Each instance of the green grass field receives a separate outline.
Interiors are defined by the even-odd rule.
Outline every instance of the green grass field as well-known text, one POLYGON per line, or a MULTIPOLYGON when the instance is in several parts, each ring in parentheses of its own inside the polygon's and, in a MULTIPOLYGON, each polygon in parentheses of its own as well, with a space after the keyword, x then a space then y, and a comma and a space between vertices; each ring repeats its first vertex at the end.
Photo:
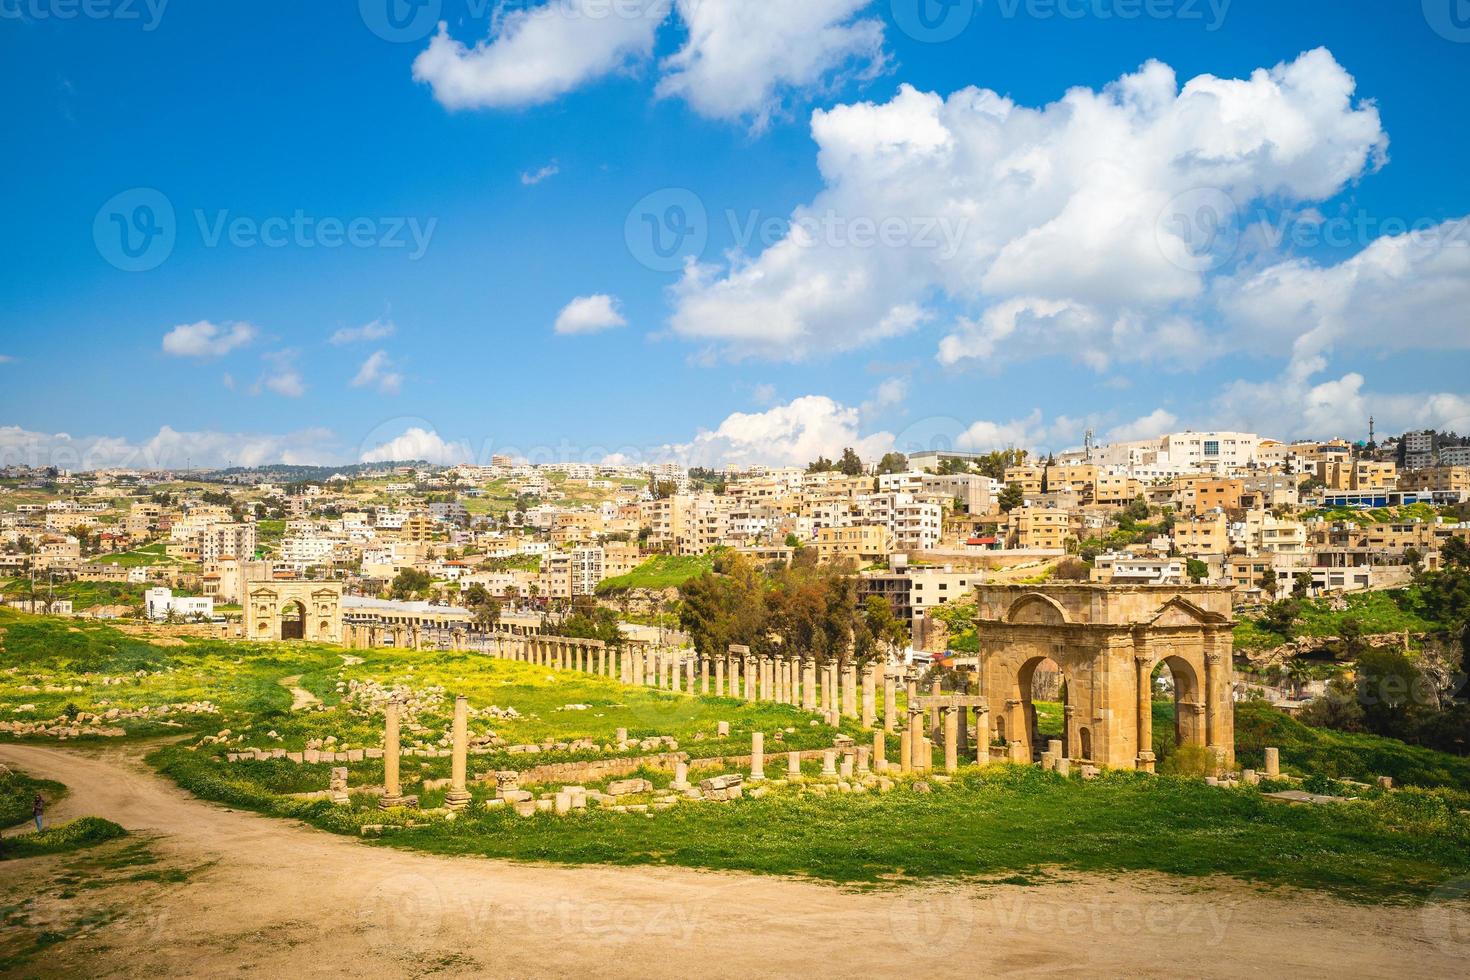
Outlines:
POLYGON ((675 588, 712 570, 714 558, 706 556, 656 556, 648 560, 626 575, 605 579, 596 587, 599 594, 636 589, 659 590, 675 588))
POLYGON ((68 823, 46 828, 41 831, 0 839, 0 860, 6 860, 67 853, 126 836, 128 832, 115 823, 98 817, 83 817, 68 823))
POLYGON ((166 555, 166 543, 158 542, 128 551, 102 555, 92 558, 88 563, 94 565, 118 565, 126 568, 151 566, 180 563, 166 555))
MULTIPOLYGON (((1382 739, 1309 729, 1260 703, 1237 706, 1239 763, 1260 769, 1263 747, 1278 746, 1286 772, 1368 781, 1381 774, 1416 788, 1399 791, 1351 790, 1361 801, 1325 807, 1296 807, 1268 800, 1256 788, 1216 789, 1197 779, 1116 772, 1090 782, 1010 765, 964 766, 952 782, 925 777, 933 792, 916 793, 904 776, 891 793, 811 795, 780 784, 787 749, 830 747, 835 732, 790 707, 674 694, 467 653, 399 650, 352 651, 305 644, 251 645, 198 640, 158 646, 102 626, 83 626, 0 612, 0 717, 14 717, 17 704, 35 702, 37 717, 74 705, 82 710, 209 698, 220 713, 123 723, 131 738, 171 733, 186 738, 149 756, 156 768, 199 797, 356 836, 367 823, 403 827, 380 842, 390 846, 561 863, 666 864, 864 883, 950 877, 1039 879, 1055 873, 1153 871, 1192 877, 1223 875, 1251 882, 1318 889, 1359 900, 1396 901, 1420 898, 1447 879, 1470 871, 1470 761, 1382 739), (689 802, 651 815, 600 810, 525 818, 485 805, 494 782, 471 784, 476 803, 453 823, 407 811, 378 812, 371 795, 356 793, 346 808, 289 795, 326 789, 330 764, 222 760, 236 746, 301 750, 309 740, 336 736, 345 747, 380 745, 383 716, 367 702, 343 697, 354 680, 410 689, 423 706, 405 722, 405 744, 445 745, 453 694, 465 693, 474 708, 515 708, 518 718, 473 717, 472 736, 492 731, 508 744, 591 739, 591 748, 471 755, 470 774, 633 754, 609 745, 620 726, 634 738, 669 734, 692 757, 693 777, 737 770, 716 757, 748 754, 752 731, 765 732, 770 795, 727 805, 689 802), (321 709, 295 712, 281 678, 300 675, 298 684, 321 699, 321 709), (200 740, 227 728, 233 733, 227 745, 200 740), (719 721, 731 723, 729 737, 716 734, 719 721), (103 676, 125 677, 123 684, 101 684, 103 676)), ((442 805, 443 791, 423 784, 449 776, 449 759, 404 756, 405 790, 418 793, 426 810, 442 805)), ((1172 733, 1172 704, 1155 703, 1155 748, 1166 752, 1172 733)), ((347 763, 352 787, 382 784, 382 763, 347 763)), ((1037 704, 1043 734, 1060 732, 1060 706, 1037 704)), ((641 771, 663 793, 671 771, 641 771)), ((818 763, 807 762, 803 775, 818 782, 818 763)), ((29 815, 29 786, 15 794, 29 815)), ((868 738, 848 721, 846 734, 868 738)))
MULTIPOLYGON (((1412 633, 1429 632, 1442 629, 1444 625, 1424 617, 1419 590, 1415 585, 1402 589, 1350 594, 1345 597, 1347 610, 1334 612, 1325 599, 1307 599, 1300 602, 1301 612, 1296 624, 1297 636, 1310 638, 1341 636, 1344 619, 1355 618, 1366 635, 1378 635, 1408 631, 1412 633)), ((1249 650, 1265 649, 1283 644, 1288 638, 1262 629, 1258 621, 1248 617, 1241 617, 1235 629, 1235 643, 1238 648, 1249 650)))
POLYGON ((66 795, 66 787, 57 782, 34 778, 18 771, 0 772, 0 829, 32 820, 34 798, 39 792, 48 805, 58 801, 66 795))

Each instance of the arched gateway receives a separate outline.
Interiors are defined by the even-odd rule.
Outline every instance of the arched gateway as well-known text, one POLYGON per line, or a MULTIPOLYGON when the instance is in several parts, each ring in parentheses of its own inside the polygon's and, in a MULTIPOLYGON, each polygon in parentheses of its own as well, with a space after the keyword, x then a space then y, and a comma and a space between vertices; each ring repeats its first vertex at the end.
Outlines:
POLYGON ((301 639, 323 642, 340 642, 340 608, 343 590, 341 583, 300 581, 255 581, 248 584, 245 608, 245 634, 248 639, 263 641, 301 639))
POLYGON ((1152 674, 1158 663, 1167 663, 1176 685, 1176 736, 1181 742, 1209 747, 1223 768, 1234 766, 1232 632, 1230 590, 1198 586, 1119 586, 1081 583, 1032 586, 980 586, 978 592, 977 621, 981 693, 987 697, 1012 761, 1031 762, 1044 748, 1038 736, 1030 692, 1035 667, 1048 659, 1059 667, 1065 687, 1064 743, 1068 757, 1110 767, 1152 770, 1152 674))

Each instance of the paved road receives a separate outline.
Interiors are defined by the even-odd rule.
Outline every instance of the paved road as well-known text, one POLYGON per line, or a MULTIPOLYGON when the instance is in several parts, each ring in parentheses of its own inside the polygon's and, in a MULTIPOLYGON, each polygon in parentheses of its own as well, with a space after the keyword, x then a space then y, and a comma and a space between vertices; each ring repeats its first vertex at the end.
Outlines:
MULTIPOLYGON (((198 801, 143 766, 136 746, 109 749, 101 755, 23 745, 0 745, 0 762, 67 784, 72 792, 51 814, 57 821, 88 813, 108 817, 141 835, 158 835, 154 850, 177 866, 209 866, 181 885, 157 887, 113 924, 46 954, 52 970, 104 976, 262 974, 323 977, 351 971, 375 976, 492 975, 856 977, 887 974, 984 976, 1002 972, 1055 976, 1453 976, 1463 970, 1464 939, 1434 943, 1419 908, 1370 909, 1309 895, 1264 894, 1229 882, 1208 888, 1159 876, 1079 877, 1042 887, 968 886, 859 891, 794 880, 670 869, 540 866, 394 850, 198 801)), ((42 859, 0 863, 0 891, 13 895, 24 875, 35 875, 42 859)))

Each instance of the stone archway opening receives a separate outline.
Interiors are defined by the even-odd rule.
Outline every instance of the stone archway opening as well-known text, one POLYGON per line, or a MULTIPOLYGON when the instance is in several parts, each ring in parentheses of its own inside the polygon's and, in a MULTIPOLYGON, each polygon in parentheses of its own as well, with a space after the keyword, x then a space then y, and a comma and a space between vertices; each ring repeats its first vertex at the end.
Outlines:
POLYGON ((1050 739, 1061 739, 1064 755, 1070 755, 1067 734, 1067 684, 1065 674, 1055 660, 1047 656, 1035 656, 1025 661, 1018 670, 1016 696, 1021 703, 1020 724, 1017 732, 1012 737, 1021 739, 1023 757, 1038 760, 1050 739))
POLYGON ((281 640, 300 640, 305 638, 306 630, 306 610, 304 605, 300 600, 288 602, 282 609, 280 614, 281 624, 281 640))
POLYGON ((1168 655, 1159 661, 1152 674, 1153 703, 1155 707, 1154 742, 1152 749, 1161 762, 1178 747, 1194 745, 1203 747, 1207 742, 1204 723, 1205 701, 1201 681, 1196 670, 1185 658, 1168 655), (1159 723, 1157 707, 1162 699, 1165 704, 1172 702, 1172 740, 1169 736, 1170 727, 1159 723))

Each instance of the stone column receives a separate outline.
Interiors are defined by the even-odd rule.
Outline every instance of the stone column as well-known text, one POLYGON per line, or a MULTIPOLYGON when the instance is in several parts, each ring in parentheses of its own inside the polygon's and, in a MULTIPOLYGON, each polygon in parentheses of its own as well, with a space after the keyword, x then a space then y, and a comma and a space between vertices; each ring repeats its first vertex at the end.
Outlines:
POLYGON ((1137 768, 1144 771, 1153 772, 1155 768, 1155 756, 1152 750, 1152 699, 1151 695, 1152 657, 1147 654, 1137 654, 1135 658, 1137 681, 1137 768))
POLYGON ((787 754, 788 770, 788 777, 800 777, 801 773, 800 760, 800 752, 796 751, 789 751, 787 754))
POLYGON ((922 710, 911 708, 909 729, 910 743, 914 757, 910 768, 921 771, 927 767, 922 757, 925 739, 924 732, 924 718, 922 710))
POLYGON ((746 702, 754 702, 757 697, 757 681, 752 668, 756 665, 753 657, 747 655, 742 658, 742 672, 744 676, 744 693, 746 702))
POLYGON ((777 658, 774 662, 775 679, 774 688, 774 699, 779 703, 785 703, 787 695, 787 683, 786 664, 784 658, 777 658))
POLYGON ((867 775, 871 773, 871 747, 863 744, 856 747, 856 771, 858 775, 867 775))
POLYGON ((677 651, 670 652, 671 662, 671 670, 672 690, 677 693, 681 693, 683 688, 682 679, 683 670, 682 655, 677 651))
POLYGON ((692 695, 695 689, 695 663, 693 659, 685 660, 686 678, 685 688, 692 695))
POLYGON ((978 764, 983 765, 988 764, 990 760, 990 737, 988 708, 977 708, 975 712, 976 720, 976 760, 978 764))
POLYGON ((958 768, 959 712, 955 707, 944 708, 943 714, 945 743, 944 748, 945 770, 952 775, 958 768))
POLYGON ((824 751, 823 758, 823 767, 821 773, 824 776, 837 776, 836 761, 836 752, 832 750, 824 751))
POLYGON ((399 762, 400 758, 400 733, 399 704, 395 701, 391 701, 385 706, 384 767, 384 778, 385 792, 379 801, 379 809, 387 809, 401 805, 403 801, 401 790, 399 762))
POLYGON ((864 728, 872 728, 876 721, 876 690, 878 665, 870 663, 863 672, 862 681, 861 704, 861 723, 864 728))
POLYGON ((760 657, 758 663, 758 701, 771 701, 771 686, 770 682, 771 666, 771 657, 760 657))
POLYGON ((446 796, 446 805, 449 809, 457 811, 466 808, 472 797, 467 790, 467 765, 468 743, 467 727, 468 713, 468 699, 462 695, 456 697, 453 717, 452 740, 451 787, 446 796))
MULTIPOLYGON (((940 738, 941 728, 940 709, 936 707, 931 707, 929 715, 928 737, 936 741, 940 738)), ((931 695, 936 698, 942 695, 942 682, 936 679, 931 684, 931 695)))
POLYGON ((821 668, 821 686, 820 709, 824 716, 830 715, 832 700, 832 678, 830 664, 821 668))
POLYGON ((710 668, 709 658, 705 656, 700 656, 700 691, 701 695, 708 696, 710 693, 710 668))
POLYGON ((756 783, 765 779, 763 768, 764 759, 763 744, 764 740, 763 733, 757 732, 752 734, 752 754, 750 774, 750 780, 756 783))
POLYGON ((813 712, 817 711, 817 695, 816 668, 815 659, 805 657, 802 661, 802 706, 805 711, 813 712))
POLYGON ((858 701, 858 687, 857 668, 853 663, 848 663, 843 670, 843 683, 842 714, 849 718, 859 718, 858 701))
POLYGON ((906 726, 900 734, 900 772, 909 772, 912 768, 912 738, 910 729, 906 726))
POLYGON ((1220 709, 1219 704, 1221 687, 1220 668, 1223 661, 1219 653, 1207 653, 1205 659, 1205 702, 1206 747, 1211 750, 1216 749, 1220 744, 1219 736, 1220 726, 1218 717, 1220 709))
POLYGON ((726 676, 725 672, 726 662, 726 658, 715 658, 715 696, 720 697, 724 697, 726 692, 726 676))
POLYGON ((1270 779, 1277 779, 1280 777, 1279 754, 1279 749, 1275 747, 1268 747, 1264 749, 1264 758, 1265 776, 1270 779))
POLYGON ((894 732, 897 727, 897 719, 896 684, 893 678, 889 676, 885 667, 882 672, 884 722, 883 727, 886 732, 894 732))
POLYGON ((887 768, 885 734, 882 730, 876 730, 873 734, 872 752, 873 766, 876 772, 883 773, 887 768))
POLYGON ((968 709, 964 705, 955 709, 958 716, 958 722, 957 751, 961 757, 968 757, 970 753, 968 742, 969 736, 969 729, 967 713, 968 709))

